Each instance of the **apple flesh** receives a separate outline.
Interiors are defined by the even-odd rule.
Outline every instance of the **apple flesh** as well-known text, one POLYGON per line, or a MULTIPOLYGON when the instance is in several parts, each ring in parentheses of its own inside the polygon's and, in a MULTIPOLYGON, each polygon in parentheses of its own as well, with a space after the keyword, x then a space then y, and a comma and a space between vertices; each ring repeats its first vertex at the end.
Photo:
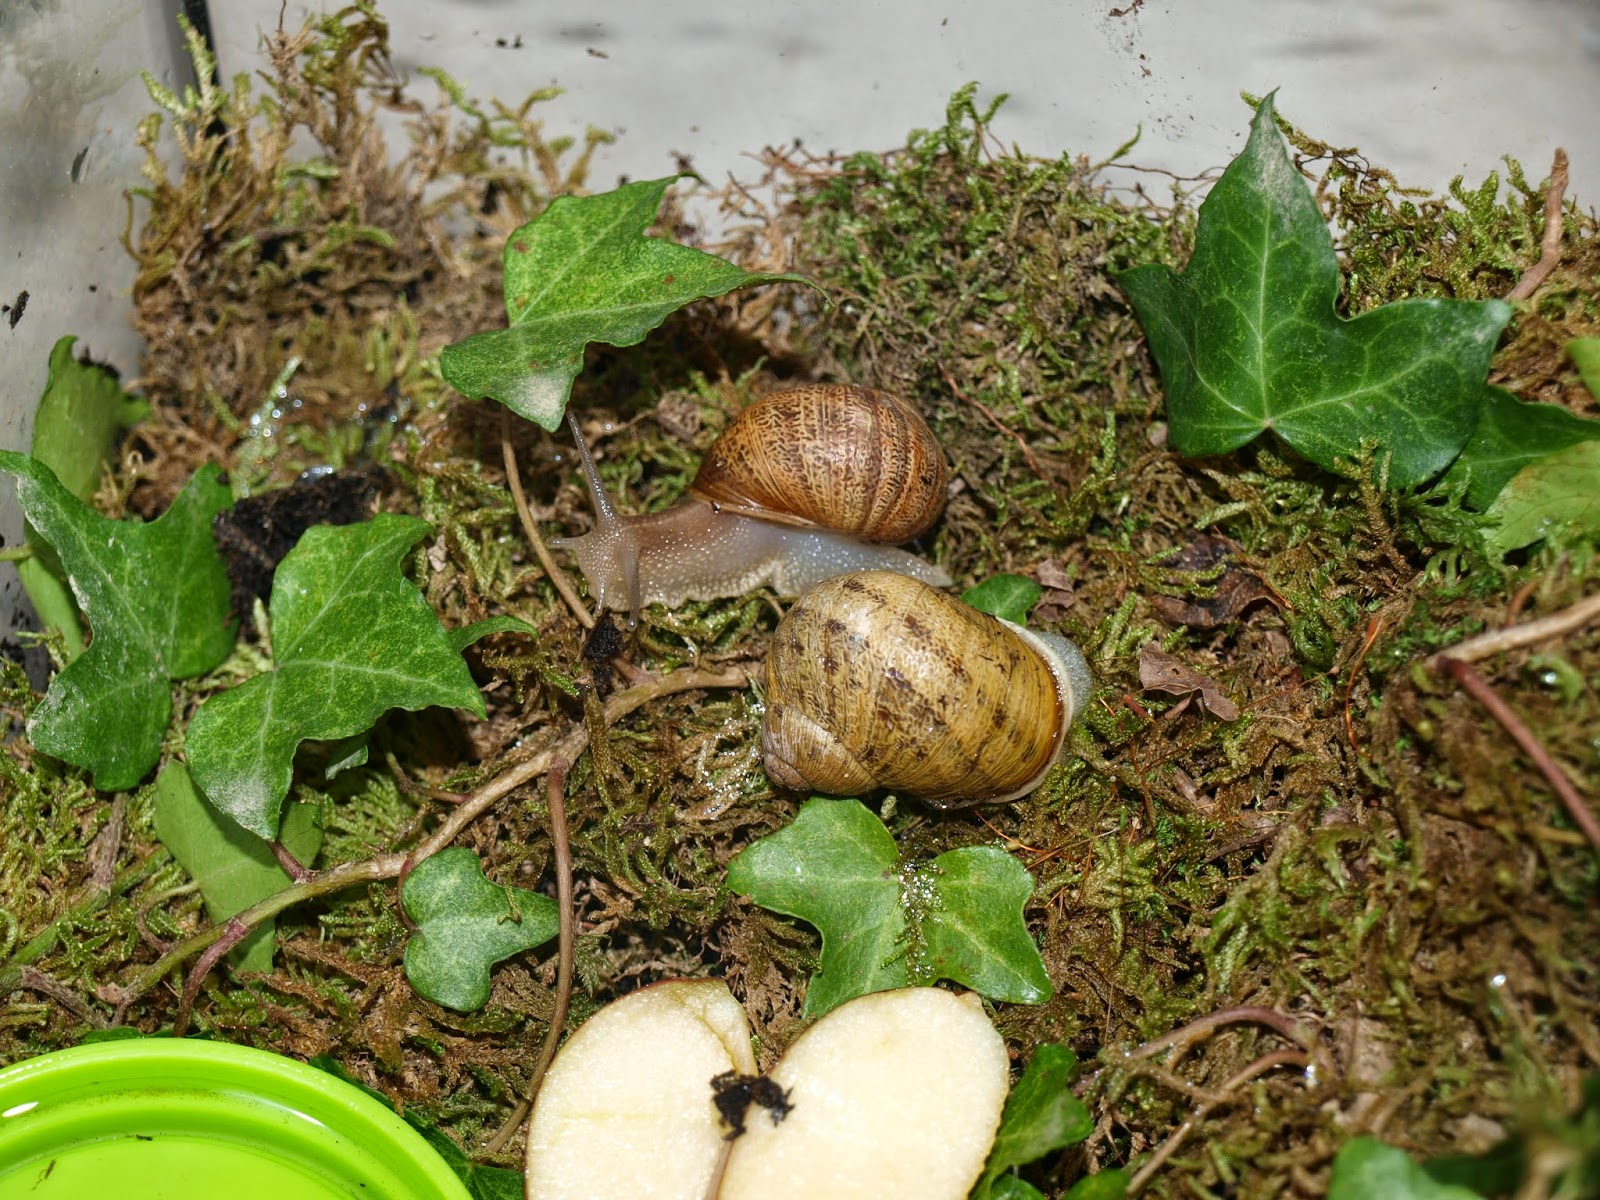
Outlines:
POLYGON ((908 988, 865 995, 846 1003, 817 1022, 791 1046, 770 1076, 787 1091, 792 1110, 779 1122, 760 1108, 749 1111, 746 1132, 734 1141, 718 1196, 722 1200, 852 1200, 962 1200, 977 1181, 993 1143, 1009 1086, 1009 1055, 976 997, 932 988, 908 988))
POLYGON ((791 1046, 765 1083, 752 1084, 755 1068, 745 1012, 720 980, 658 983, 604 1007, 575 1032, 554 1060, 540 1092, 529 1129, 527 1200, 963 1200, 979 1177, 995 1137, 1009 1085, 1009 1056, 976 997, 932 988, 907 988, 858 997, 824 1016, 791 1046), (730 1137, 712 1080, 730 1071, 747 1077, 741 1094, 756 1099, 742 1114, 743 1132, 730 1137))
POLYGON ((705 1200, 729 1145, 709 1081, 724 1072, 756 1073, 750 1033, 744 1010, 720 980, 659 982, 605 1006, 580 1027, 564 1045, 543 1081, 529 1131, 526 1183, 527 1200, 705 1200))

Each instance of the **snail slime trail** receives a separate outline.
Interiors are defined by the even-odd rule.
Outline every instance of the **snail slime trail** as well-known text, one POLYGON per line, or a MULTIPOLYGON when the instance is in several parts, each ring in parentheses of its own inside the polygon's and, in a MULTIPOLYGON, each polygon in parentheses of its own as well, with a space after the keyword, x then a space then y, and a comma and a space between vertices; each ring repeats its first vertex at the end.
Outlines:
POLYGON ((942 511, 949 474, 944 454, 922 416, 905 400, 873 389, 838 384, 805 386, 774 393, 742 409, 711 447, 684 501, 661 513, 621 517, 599 483, 590 452, 575 419, 568 415, 596 511, 594 530, 580 537, 553 539, 551 545, 572 551, 599 608, 626 612, 634 625, 644 605, 724 598, 769 585, 779 595, 802 595, 825 579, 849 572, 879 570, 908 575, 937 588, 951 585, 945 570, 893 545, 925 533, 942 511))

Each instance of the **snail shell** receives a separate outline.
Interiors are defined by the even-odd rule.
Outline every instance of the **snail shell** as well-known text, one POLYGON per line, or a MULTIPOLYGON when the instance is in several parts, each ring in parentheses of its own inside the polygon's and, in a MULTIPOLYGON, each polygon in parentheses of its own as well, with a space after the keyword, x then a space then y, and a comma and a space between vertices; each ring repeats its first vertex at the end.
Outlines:
POLYGON ((769 395, 740 412, 713 445, 686 499, 664 512, 621 517, 601 487, 575 418, 571 422, 596 509, 595 527, 582 537, 554 539, 551 545, 572 551, 600 608, 625 608, 635 624, 644 604, 735 596, 761 586, 797 596, 828 576, 865 569, 897 570, 942 586, 951 582, 944 570, 910 553, 878 543, 904 541, 926 530, 939 516, 949 475, 942 451, 925 421, 910 404, 886 393, 848 385, 808 385, 769 395))
POLYGON ((806 594, 779 623, 769 652, 762 740, 766 773, 783 788, 855 796, 884 786, 944 808, 1016 799, 1037 787, 1060 755, 1068 727, 1087 701, 1093 683, 1082 653, 1069 640, 1003 622, 909 576, 870 570, 828 579, 806 594))
POLYGON ((935 522, 945 502, 948 471, 942 450, 922 415, 907 402, 889 393, 852 385, 826 384, 801 386, 769 395, 741 410, 711 447, 689 491, 721 508, 785 524, 823 526, 869 541, 899 544, 917 537, 935 522))

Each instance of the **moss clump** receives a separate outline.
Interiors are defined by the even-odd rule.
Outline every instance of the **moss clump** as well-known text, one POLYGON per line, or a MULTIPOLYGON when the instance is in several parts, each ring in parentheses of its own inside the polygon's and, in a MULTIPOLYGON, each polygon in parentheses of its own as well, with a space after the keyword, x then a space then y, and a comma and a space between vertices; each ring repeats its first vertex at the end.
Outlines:
MULTIPOLYGON (((1046 1006, 1003 1006, 995 1017, 1021 1059, 1044 1039, 1068 1041, 1084 1060, 1097 1129, 1082 1149, 1028 1176, 1053 1195, 1086 1170, 1140 1161, 1189 1119, 1196 1124, 1147 1185, 1156 1196, 1321 1196, 1331 1155, 1353 1132, 1374 1131, 1424 1153, 1475 1147, 1575 1102, 1579 1073, 1600 1064, 1596 860, 1533 770, 1472 702, 1426 668, 1426 656, 1472 632, 1563 607, 1596 586, 1592 555, 1491 564, 1475 548, 1471 513, 1321 473, 1265 440, 1223 460, 1184 461, 1165 449, 1159 382, 1113 273, 1143 260, 1182 264, 1194 233, 1194 197, 1114 188, 1084 159, 1027 159, 995 145, 970 87, 900 151, 823 160, 773 156, 777 209, 756 211, 723 249, 752 269, 800 269, 821 281, 835 305, 773 290, 700 306, 633 350, 596 352, 576 394, 609 486, 651 509, 674 500, 730 411, 783 379, 846 376, 914 397, 951 451, 957 486, 932 549, 963 584, 1003 570, 1034 575, 1047 589, 1034 619, 1078 638, 1102 681, 1061 769, 1021 804, 939 814, 896 796, 882 810, 908 857, 1004 839, 1039 883, 1028 914, 1058 992, 1046 1006), (1148 646, 1202 672, 1242 711, 1229 723, 1141 681, 1148 646), (1250 1016, 1264 1008, 1299 1022, 1300 1042, 1250 1016)), ((131 238, 156 420, 137 433, 107 507, 160 508, 200 462, 219 456, 245 489, 283 481, 311 462, 381 461, 387 508, 421 513, 436 531, 417 553, 414 576, 450 626, 509 610, 540 629, 537 641, 489 641, 470 653, 490 706, 486 721, 400 715, 379 726, 368 763, 329 782, 307 769, 296 790, 323 808, 329 834, 318 867, 415 844, 457 794, 585 729, 591 744, 566 781, 581 930, 573 1025, 604 1001, 659 976, 725 975, 748 1005, 768 1062, 800 1029, 800 996, 818 951, 812 932, 727 895, 727 859, 795 814, 759 769, 760 693, 691 693, 650 704, 607 728, 581 633, 524 547, 502 464, 500 416, 446 393, 430 366, 438 346, 497 321, 500 242, 553 194, 580 185, 584 154, 544 140, 529 106, 481 111, 445 81, 443 107, 424 109, 396 86, 378 17, 362 6, 268 41, 266 83, 167 99, 183 160, 171 176, 151 157, 148 221, 131 238), (410 150, 392 164, 379 133, 380 110, 409 120, 410 150)), ((329 1053, 357 1076, 434 1118, 485 1161, 514 1163, 508 1124, 553 1011, 554 964, 529 957, 496 970, 490 1005, 466 1017, 425 1003, 403 983, 404 930, 390 888, 374 886, 285 913, 270 976, 208 976, 193 1019, 206 1032, 306 1056, 329 1053)), ((0 1062, 71 1041, 115 1014, 111 992, 204 922, 198 900, 151 837, 146 793, 107 798, 14 741, 0 760, 0 1062)), ((1351 312, 1411 294, 1498 295, 1537 257, 1542 197, 1510 166, 1512 186, 1420 196, 1359 159, 1290 130, 1337 225, 1351 312)), ((1600 703, 1600 634, 1585 630, 1492 663, 1491 678, 1574 776, 1590 774, 1600 703)), ((1568 257, 1520 316, 1495 372, 1524 396, 1583 406, 1558 347, 1595 326, 1596 224, 1568 208, 1568 257)), ((626 654, 653 669, 757 663, 779 609, 760 595, 648 613, 626 654)), ((543 794, 516 792, 463 833, 495 880, 547 887, 553 855, 543 794)), ((548 529, 578 527, 587 499, 546 436, 509 431, 535 513, 548 529)), ((181 708, 262 667, 265 647, 248 642, 211 677, 183 685, 181 708)), ((154 989, 120 1016, 145 1032, 171 1025, 176 996, 154 989)), ((8 665, 0 702, 19 721, 34 697, 8 665)))

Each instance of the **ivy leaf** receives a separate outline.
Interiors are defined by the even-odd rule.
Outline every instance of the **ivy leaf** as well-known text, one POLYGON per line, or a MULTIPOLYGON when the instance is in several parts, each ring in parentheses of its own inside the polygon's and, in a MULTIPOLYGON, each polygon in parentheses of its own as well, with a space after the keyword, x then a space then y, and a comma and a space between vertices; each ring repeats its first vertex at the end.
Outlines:
MULTIPOLYGON (((149 405, 122 391, 113 372, 97 364, 76 360, 71 351, 77 339, 70 335, 60 338, 50 352, 48 380, 34 417, 31 453, 35 460, 50 468, 65 488, 80 500, 89 501, 99 484, 101 472, 121 431, 147 416, 149 405)), ((19 577, 42 623, 61 632, 69 659, 81 653, 86 642, 82 625, 63 567, 53 549, 29 526, 25 538, 35 551, 35 557, 18 562, 19 577)))
POLYGON ((291 783, 294 752, 303 740, 345 740, 368 729, 389 709, 417 710, 436 705, 485 714, 483 700, 462 657, 417 588, 399 570, 408 549, 428 532, 428 524, 414 517, 382 514, 357 525, 312 527, 276 569, 269 612, 275 669, 207 700, 194 715, 186 739, 186 753, 194 781, 217 808, 263 839, 272 839, 278 826, 280 807, 291 783))
POLYGON ((1056 1150, 1083 1141, 1093 1130, 1093 1121, 1086 1107, 1069 1091, 1078 1071, 1077 1057, 1068 1047, 1055 1043, 1042 1043, 1009 1095, 984 1174, 972 1192, 970 1200, 992 1200, 992 1195, 1003 1194, 996 1184, 1009 1170, 1029 1164, 1056 1150))
POLYGON ((797 274, 749 273, 714 255, 646 235, 659 210, 664 193, 677 177, 632 183, 601 195, 557 197, 538 217, 512 234, 504 251, 504 289, 509 329, 478 334, 444 349, 439 363, 445 380, 468 397, 494 399, 552 432, 560 424, 574 378, 582 368, 584 347, 593 341, 618 346, 635 345, 674 311, 691 302, 754 284, 781 281, 808 282, 797 274))
POLYGON ((1051 994, 1051 984, 1022 918, 1022 906, 1032 889, 1031 877, 1012 857, 993 847, 971 847, 945 853, 929 862, 903 864, 888 828, 859 801, 815 797, 805 802, 793 824, 753 843, 729 863, 727 885, 763 907, 812 923, 822 935, 819 971, 811 978, 804 1005, 805 1016, 816 1017, 859 995, 947 978, 999 1000, 1039 1004, 1051 994))
MULTIPOLYGON (((292 883, 267 844, 212 807, 195 787, 183 764, 170 761, 157 778, 155 789, 154 822, 157 837, 198 886, 211 921, 223 921, 292 883)), ((284 846, 300 863, 310 865, 322 843, 321 810, 316 804, 290 804, 278 836, 284 846)), ((237 968, 246 971, 270 972, 275 948, 275 921, 269 919, 251 932, 229 955, 237 968)))
POLYGON ((1081 1178, 1068 1189, 1061 1200, 1124 1200, 1132 1178, 1125 1169, 1115 1168, 1081 1178))
POLYGON ((1577 368, 1580 378, 1592 397, 1600 400, 1600 337, 1573 338, 1567 342, 1565 348, 1568 356, 1577 368))
POLYGON ((465 847, 453 847, 428 857, 408 875, 402 889, 402 903, 418 930, 408 941, 404 956, 405 973, 420 995, 438 1004, 460 1011, 474 1011, 487 1002, 490 990, 490 966, 514 954, 534 948, 558 932, 558 908, 554 900, 529 890, 494 884, 485 877, 477 854, 465 847))
POLYGON ((1033 1004, 1044 1003, 1053 991, 1037 947, 1028 931, 1022 911, 1034 888, 1032 876, 1014 857, 994 847, 963 847, 941 854, 924 870, 920 889, 914 885, 907 891, 931 890, 936 901, 919 915, 926 967, 935 977, 956 980, 990 998, 1033 1004))
POLYGON ((107 519, 71 494, 49 468, 28 456, 0 450, 0 470, 18 476, 18 503, 39 533, 55 550, 95 636, 85 651, 56 676, 28 724, 29 737, 39 751, 92 771, 96 788, 113 791, 134 786, 159 760, 161 740, 173 714, 169 680, 193 677, 219 664, 231 650, 236 630, 229 618, 229 584, 211 539, 211 522, 232 500, 216 466, 202 467, 162 517, 147 524, 107 519))
POLYGON ((1360 456, 1363 442, 1374 441, 1388 460, 1388 482, 1399 489, 1419 484, 1443 471, 1466 445, 1483 406, 1487 371, 1496 339, 1513 311, 1507 303, 1414 299, 1391 303, 1346 321, 1334 311, 1340 282, 1332 240, 1309 187, 1295 168, 1274 123, 1271 94, 1258 107, 1245 151, 1229 165, 1200 208, 1194 253, 1182 276, 1159 264, 1140 265, 1118 277, 1143 324, 1165 385, 1171 441, 1186 456, 1232 452, 1269 428, 1307 459, 1327 469, 1360 456))
POLYGON ((1026 577, 1012 574, 997 574, 986 579, 962 593, 961 600, 971 606, 998 618, 1018 624, 1024 624, 1028 614, 1044 591, 1040 584, 1026 577))
POLYGON ((1488 547, 1500 555, 1542 539, 1559 548, 1600 536, 1600 441, 1585 441, 1523 467, 1495 498, 1484 517, 1488 547))
POLYGON ((1374 1197, 1382 1197, 1386 1200, 1481 1200, 1479 1193, 1462 1186, 1436 1181, 1403 1151, 1368 1137, 1358 1137, 1345 1144, 1334 1159, 1327 1200, 1370 1200, 1374 1197))
POLYGON ((1486 510, 1509 481, 1525 467, 1545 457, 1588 440, 1600 439, 1600 421, 1584 420, 1559 405, 1521 401, 1504 389, 1488 388, 1484 410, 1468 444, 1441 480, 1445 486, 1464 486, 1466 501, 1480 511, 1486 510))

